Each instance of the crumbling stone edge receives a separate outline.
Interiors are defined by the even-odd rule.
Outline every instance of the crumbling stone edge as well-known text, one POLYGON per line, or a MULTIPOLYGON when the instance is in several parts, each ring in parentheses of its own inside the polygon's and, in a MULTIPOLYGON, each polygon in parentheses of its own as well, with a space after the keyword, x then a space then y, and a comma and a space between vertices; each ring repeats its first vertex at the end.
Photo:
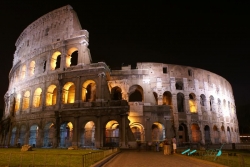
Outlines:
POLYGON ((99 161, 89 167, 101 167, 110 160, 114 157, 120 153, 121 153, 121 151, 117 151, 119 152, 116 152, 112 154, 100 161, 99 161))

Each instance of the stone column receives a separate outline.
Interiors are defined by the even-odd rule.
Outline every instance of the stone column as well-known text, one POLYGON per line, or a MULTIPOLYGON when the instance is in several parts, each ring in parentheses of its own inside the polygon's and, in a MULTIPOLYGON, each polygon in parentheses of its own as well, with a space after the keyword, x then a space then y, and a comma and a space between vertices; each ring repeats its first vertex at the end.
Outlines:
POLYGON ((90 64, 92 60, 91 61, 91 56, 88 48, 88 44, 87 40, 89 39, 85 40, 80 44, 80 48, 78 52, 78 64, 90 64))
POLYGON ((184 98, 185 98, 184 101, 185 106, 184 106, 186 114, 189 114, 190 113, 189 100, 189 95, 185 95, 184 98))
POLYGON ((213 127, 210 127, 210 141, 213 143, 215 143, 214 134, 213 127))
POLYGON ((189 123, 187 123, 187 128, 189 140, 189 142, 192 142, 192 140, 193 142, 192 137, 191 124, 189 123))
POLYGON ((204 129, 203 124, 200 125, 201 137, 201 143, 204 144, 205 144, 205 133, 204 129))
POLYGON ((146 117, 145 120, 146 126, 145 130, 146 134, 145 138, 146 136, 146 141, 152 141, 151 130, 151 122, 149 117, 146 117))
POLYGON ((57 90, 58 90, 57 95, 58 98, 57 99, 56 105, 57 105, 59 110, 61 110, 61 108, 63 101, 62 97, 63 89, 63 85, 62 80, 59 80, 59 86, 57 90))
POLYGON ((78 137, 78 135, 79 129, 78 131, 79 127, 78 129, 79 125, 79 117, 77 116, 73 118, 75 119, 74 120, 73 133, 72 146, 76 147, 76 148, 80 145, 78 139, 79 141, 78 137))
POLYGON ((42 111, 44 111, 46 107, 46 101, 47 91, 45 85, 47 84, 43 84, 42 95, 42 100, 41 98, 42 102, 41 103, 42 111))
POLYGON ((17 145, 19 140, 20 134, 20 127, 17 127, 15 141, 13 142, 17 145))
POLYGON ((99 82, 96 93, 97 99, 95 100, 103 101, 103 92, 104 94, 103 89, 103 77, 106 75, 104 74, 106 73, 102 72, 98 74, 98 84, 99 82))
POLYGON ((121 118, 122 123, 121 130, 121 139, 120 146, 124 148, 126 147, 125 138, 125 133, 126 129, 125 124, 126 126, 125 122, 126 120, 125 119, 125 115, 122 115, 121 118))
POLYGON ((98 148, 102 147, 103 145, 102 141, 103 141, 101 136, 102 136, 101 128, 102 130, 101 125, 101 118, 99 115, 97 118, 97 126, 95 128, 95 147, 98 148))
POLYGON ((55 127, 55 134, 53 147, 60 147, 60 122, 61 124, 60 119, 60 115, 59 111, 55 111, 56 124, 55 127))
POLYGON ((29 144, 30 133, 30 129, 28 125, 27 127, 28 127, 26 131, 25 138, 25 142, 23 143, 28 144, 29 144))
POLYGON ((39 128, 37 134, 38 132, 38 135, 36 143, 36 147, 42 147, 44 135, 43 133, 43 129, 39 128))
POLYGON ((76 87, 74 88, 76 88, 75 93, 76 91, 75 96, 75 103, 78 103, 78 108, 80 105, 81 99, 80 94, 81 96, 81 89, 80 80, 80 76, 78 76, 77 79, 76 83, 76 87))
POLYGON ((19 109, 19 115, 23 114, 22 108, 23 106, 23 98, 24 92, 21 92, 20 102, 19 109))
POLYGON ((60 66, 60 70, 64 70, 66 67, 66 59, 67 53, 65 53, 65 48, 63 48, 63 51, 61 53, 61 59, 60 66))

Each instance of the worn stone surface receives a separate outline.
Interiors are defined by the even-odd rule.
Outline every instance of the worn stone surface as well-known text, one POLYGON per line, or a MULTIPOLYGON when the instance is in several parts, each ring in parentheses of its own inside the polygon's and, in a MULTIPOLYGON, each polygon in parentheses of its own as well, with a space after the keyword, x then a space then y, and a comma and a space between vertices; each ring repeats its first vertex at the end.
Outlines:
POLYGON ((152 143, 176 136, 178 144, 193 143, 240 143, 238 123, 232 87, 226 79, 212 72, 194 67, 170 64, 148 62, 138 63, 136 69, 131 69, 131 66, 124 66, 119 70, 111 70, 104 62, 92 63, 91 55, 88 48, 89 35, 87 30, 82 29, 76 14, 71 6, 68 5, 50 12, 39 18, 28 26, 17 39, 12 68, 9 74, 9 87, 5 95, 5 106, 2 127, 8 127, 6 131, 2 131, 0 138, 3 144, 14 146, 18 143, 34 145, 38 147, 61 147, 66 148, 70 146, 87 148, 100 147, 135 147, 135 140, 141 140, 143 144, 152 143))

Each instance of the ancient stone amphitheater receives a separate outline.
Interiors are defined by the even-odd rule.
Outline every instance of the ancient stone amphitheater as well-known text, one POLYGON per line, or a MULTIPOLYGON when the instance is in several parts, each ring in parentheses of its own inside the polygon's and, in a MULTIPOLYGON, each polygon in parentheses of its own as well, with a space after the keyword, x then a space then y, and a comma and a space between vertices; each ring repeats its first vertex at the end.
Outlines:
POLYGON ((14 147, 30 143, 33 147, 67 147, 71 146, 80 147, 135 147, 136 141, 151 143, 176 136, 179 145, 190 142, 195 143, 239 143, 239 132, 232 87, 226 79, 214 73, 194 67, 150 62, 138 63, 136 69, 126 66, 121 67, 121 70, 111 70, 104 62, 92 63, 90 52, 88 48, 89 35, 88 31, 82 29, 77 16, 71 6, 67 5, 46 14, 35 21, 24 30, 16 41, 16 50, 14 54, 13 66, 9 74, 9 87, 5 95, 5 108, 0 131, 0 144, 14 147))

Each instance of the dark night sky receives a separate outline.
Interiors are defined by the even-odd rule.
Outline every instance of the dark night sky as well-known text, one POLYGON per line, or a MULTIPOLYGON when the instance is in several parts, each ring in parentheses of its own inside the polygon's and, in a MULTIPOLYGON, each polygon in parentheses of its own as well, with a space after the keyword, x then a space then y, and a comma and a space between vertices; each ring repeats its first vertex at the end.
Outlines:
MULTIPOLYGON (((215 73, 227 79, 233 87, 236 107, 250 103, 249 97, 250 91, 250 74, 248 57, 250 56, 250 26, 249 22, 250 16, 250 3, 229 1, 227 2, 201 4, 183 3, 170 3, 166 4, 160 3, 140 3, 116 1, 116 3, 103 3, 91 2, 82 0, 77 2, 71 1, 50 1, 50 3, 43 1, 32 1, 28 2, 22 1, 2 1, 0 3, 0 18, 1 22, 0 26, 1 38, 0 42, 2 62, 0 70, 0 95, 2 99, 8 87, 8 74, 12 66, 13 55, 15 51, 15 42, 24 29, 34 21, 43 15, 53 10, 68 4, 71 5, 78 15, 82 28, 88 30, 90 34, 90 49, 93 62, 105 61, 112 69, 120 67, 122 63, 134 66, 136 62, 158 62, 191 66, 201 68, 215 73)), ((0 110, 4 105, 4 101, 0 99, 0 110)))

